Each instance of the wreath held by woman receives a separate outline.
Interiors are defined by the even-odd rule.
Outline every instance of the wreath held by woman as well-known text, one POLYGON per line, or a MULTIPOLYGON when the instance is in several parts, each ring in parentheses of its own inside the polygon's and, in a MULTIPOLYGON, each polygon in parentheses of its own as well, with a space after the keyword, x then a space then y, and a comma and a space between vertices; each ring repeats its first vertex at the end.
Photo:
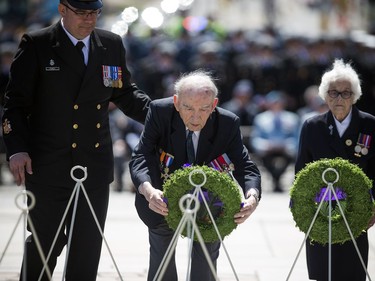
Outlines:
POLYGON ((342 214, 344 214, 354 238, 358 237, 361 233, 367 229, 368 223, 371 217, 374 204, 373 199, 371 194, 372 182, 365 174, 360 167, 341 158, 323 159, 307 164, 305 168, 298 172, 290 192, 290 208, 297 227, 302 231, 307 233, 313 220, 318 208, 321 203, 321 208, 317 216, 309 234, 310 239, 324 245, 329 242, 329 201, 331 201, 331 217, 332 243, 343 243, 351 239, 350 235, 342 214), (329 198, 327 187, 331 183, 336 195, 332 192, 329 198), (341 205, 342 213, 338 204, 341 205))

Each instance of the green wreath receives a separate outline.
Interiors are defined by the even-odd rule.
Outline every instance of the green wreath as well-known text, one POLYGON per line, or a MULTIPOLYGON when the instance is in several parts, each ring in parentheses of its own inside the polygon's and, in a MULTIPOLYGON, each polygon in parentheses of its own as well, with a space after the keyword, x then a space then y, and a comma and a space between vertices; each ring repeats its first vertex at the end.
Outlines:
MULTIPOLYGON (((321 201, 323 200, 322 207, 317 217, 309 234, 310 239, 324 245, 329 242, 328 233, 329 215, 329 197, 326 191, 328 184, 332 183, 334 189, 352 233, 355 238, 359 236, 363 231, 367 229, 368 223, 371 217, 374 204, 371 195, 372 182, 358 166, 350 163, 349 161, 339 158, 333 159, 323 159, 307 164, 305 168, 298 172, 296 176, 292 187, 290 191, 290 209, 297 227, 303 232, 307 233, 313 220, 321 201), (336 169, 337 173, 333 170, 328 168, 336 169), (325 182, 323 179, 323 172, 324 176, 325 182)), ((343 243, 351 239, 350 235, 339 207, 332 191, 331 197, 332 205, 331 211, 332 243, 343 243)))
MULTIPOLYGON (((201 187, 210 210, 212 214, 221 237, 223 238, 231 233, 237 226, 234 220, 234 215, 240 210, 242 197, 241 191, 231 177, 224 172, 220 172, 207 166, 189 166, 177 170, 167 179, 163 185, 164 195, 167 201, 169 212, 166 220, 170 228, 176 230, 182 218, 183 214, 179 206, 179 202, 181 197, 186 194, 192 193, 195 188, 189 181, 190 172, 192 182, 196 185, 201 185, 204 181, 204 174, 206 177, 206 183, 201 187)), ((218 235, 208 213, 204 203, 202 202, 197 212, 196 223, 205 242, 213 242, 219 240, 218 235)), ((182 232, 182 236, 188 236, 186 227, 182 232)), ((197 236, 194 234, 194 240, 197 240, 197 236)))

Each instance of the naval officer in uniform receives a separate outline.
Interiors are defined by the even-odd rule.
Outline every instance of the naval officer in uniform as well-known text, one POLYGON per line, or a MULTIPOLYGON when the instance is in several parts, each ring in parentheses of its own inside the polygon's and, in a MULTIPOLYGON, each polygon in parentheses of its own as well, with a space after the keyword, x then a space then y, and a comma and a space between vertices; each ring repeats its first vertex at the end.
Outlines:
MULTIPOLYGON (((73 166, 78 165, 87 168, 87 178, 83 183, 101 228, 104 228, 108 205, 109 185, 113 179, 113 162, 112 143, 109 130, 108 111, 109 102, 113 102, 128 116, 140 122, 144 122, 150 99, 131 82, 125 58, 125 51, 121 37, 113 33, 96 28, 96 23, 103 5, 101 0, 61 0, 57 8, 62 18, 57 23, 44 29, 25 34, 22 38, 10 71, 10 81, 6 90, 3 129, 11 171, 18 185, 25 184, 27 190, 33 193, 36 199, 35 207, 28 213, 36 230, 26 239, 26 252, 21 272, 21 280, 33 281, 38 279, 43 267, 36 245, 36 237, 39 238, 45 258, 47 256, 75 185, 70 173, 73 166)), ((96 280, 98 266, 102 243, 102 238, 85 198, 81 192, 76 213, 74 228, 71 223, 72 215, 71 207, 63 228, 59 234, 48 261, 49 272, 53 272, 59 255, 67 242, 67 234, 72 227, 73 232, 66 269, 66 280, 96 280)), ((45 270, 42 280, 49 280, 45 270)), ((83 175, 78 173, 75 177, 79 178, 83 175)))

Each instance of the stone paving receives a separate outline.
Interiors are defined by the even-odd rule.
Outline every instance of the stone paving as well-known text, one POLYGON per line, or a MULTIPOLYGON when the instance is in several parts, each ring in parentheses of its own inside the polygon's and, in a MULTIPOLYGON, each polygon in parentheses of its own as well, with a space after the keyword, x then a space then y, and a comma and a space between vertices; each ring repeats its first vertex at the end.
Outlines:
MULTIPOLYGON (((308 281, 305 263, 305 253, 303 249, 292 272, 291 269, 304 238, 304 234, 296 228, 290 212, 288 208, 289 200, 288 192, 280 193, 272 193, 270 189, 267 174, 263 173, 264 189, 263 198, 252 218, 235 229, 224 241, 228 254, 233 265, 234 271, 230 265, 228 257, 222 248, 218 263, 218 276, 221 281, 239 280, 244 281, 279 281, 283 280, 298 281, 308 281), (291 271, 290 279, 286 278, 291 271)), ((133 281, 146 280, 148 261, 148 245, 147 230, 137 216, 134 205, 134 194, 128 191, 119 193, 114 191, 111 193, 107 224, 105 231, 105 236, 121 275, 120 279, 106 246, 103 248, 98 277, 98 281, 122 280, 133 281)), ((7 184, 0 187, 0 254, 2 255, 18 219, 21 213, 15 205, 14 199, 21 189, 11 184, 7 184)), ((0 281, 18 280, 18 274, 22 258, 23 226, 22 218, 12 238, 9 247, 0 264, 0 281)), ((187 256, 187 239, 180 238, 178 242, 176 253, 180 280, 186 280, 187 256)), ((369 232, 370 242, 370 258, 368 270, 371 278, 375 278, 375 232, 372 228, 369 232)), ((53 280, 61 280, 64 263, 65 252, 60 256, 53 280)), ((291 171, 285 180, 285 189, 290 186, 291 176, 291 171)))

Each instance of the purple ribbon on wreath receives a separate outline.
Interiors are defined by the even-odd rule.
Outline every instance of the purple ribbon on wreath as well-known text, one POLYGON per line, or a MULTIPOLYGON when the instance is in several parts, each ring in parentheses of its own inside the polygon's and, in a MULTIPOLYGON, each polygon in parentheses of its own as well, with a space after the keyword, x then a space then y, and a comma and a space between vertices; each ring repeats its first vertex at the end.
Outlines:
MULTIPOLYGON (((223 207, 224 205, 222 201, 216 196, 213 193, 206 190, 202 190, 203 195, 205 200, 207 203, 211 213, 214 219, 216 220, 216 218, 220 217, 223 212, 223 207)), ((201 205, 197 213, 197 220, 199 224, 199 222, 208 223, 212 223, 205 205, 204 205, 202 196, 199 193, 198 198, 198 199, 201 204, 201 205)))
MULTIPOLYGON (((206 202, 211 205, 215 207, 223 208, 223 204, 221 200, 213 195, 213 193, 206 191, 202 191, 204 197, 206 202)), ((200 193, 198 196, 198 198, 200 203, 203 203, 203 199, 200 193)))
MULTIPOLYGON (((216 196, 211 192, 204 189, 203 188, 202 192, 205 199, 209 207, 211 213, 214 219, 215 219, 221 216, 223 212, 223 209, 224 205, 220 198, 216 196)), ((211 223, 212 223, 209 217, 208 212, 204 204, 203 203, 203 199, 201 194, 198 194, 198 199, 201 204, 201 205, 197 213, 197 218, 198 222, 211 223)), ((191 164, 187 163, 183 164, 183 168, 187 168, 192 166, 191 164)), ((193 193, 194 189, 189 192, 193 193)))
MULTIPOLYGON (((336 199, 332 191, 331 195, 331 198, 329 198, 329 193, 328 191, 324 199, 323 198, 324 195, 327 189, 327 187, 323 187, 320 191, 316 196, 315 201, 316 203, 320 203, 322 200, 327 201, 333 201, 336 199)), ((336 186, 335 191, 338 200, 345 200, 347 196, 345 192, 340 188, 336 186)))

